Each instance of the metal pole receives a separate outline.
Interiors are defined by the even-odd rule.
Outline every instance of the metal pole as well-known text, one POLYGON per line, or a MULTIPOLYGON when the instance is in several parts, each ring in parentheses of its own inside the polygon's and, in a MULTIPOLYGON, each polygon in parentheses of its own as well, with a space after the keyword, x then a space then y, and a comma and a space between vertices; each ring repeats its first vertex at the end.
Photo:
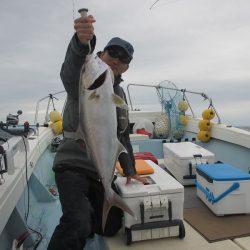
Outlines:
MULTIPOLYGON (((190 90, 174 88, 161 86, 157 85, 153 85, 139 84, 128 84, 127 86, 127 90, 130 104, 132 112, 134 110, 133 107, 131 99, 131 97, 129 89, 132 86, 143 87, 147 87, 154 88, 158 91, 157 92, 159 96, 159 92, 158 89, 165 89, 177 91, 184 93, 187 93, 199 95, 208 100, 209 100, 210 104, 212 103, 212 99, 205 94, 206 93, 200 92, 190 91, 190 90)), ((215 112, 218 119, 218 123, 221 123, 221 120, 218 113, 214 107, 213 105, 213 108, 215 112)), ((187 101, 189 106, 193 117, 195 117, 194 113, 192 109, 187 99, 187 101)))

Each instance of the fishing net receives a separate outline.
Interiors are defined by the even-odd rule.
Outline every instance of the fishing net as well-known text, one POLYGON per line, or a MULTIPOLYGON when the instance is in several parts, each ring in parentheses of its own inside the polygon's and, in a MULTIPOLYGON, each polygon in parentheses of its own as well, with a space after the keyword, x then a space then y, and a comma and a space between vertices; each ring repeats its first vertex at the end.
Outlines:
MULTIPOLYGON (((169 137, 172 138, 176 139, 180 139, 183 137, 184 133, 184 126, 180 123, 179 119, 180 115, 180 111, 178 108, 178 104, 182 99, 183 98, 182 94, 179 90, 178 92, 177 86, 172 82, 167 80, 160 82, 157 88, 157 92, 162 108, 166 115, 165 117, 168 121, 167 128, 169 137)), ((155 123, 156 127, 154 133, 156 138, 158 134, 156 133, 160 131, 159 127, 157 131, 157 126, 161 127, 155 123)))

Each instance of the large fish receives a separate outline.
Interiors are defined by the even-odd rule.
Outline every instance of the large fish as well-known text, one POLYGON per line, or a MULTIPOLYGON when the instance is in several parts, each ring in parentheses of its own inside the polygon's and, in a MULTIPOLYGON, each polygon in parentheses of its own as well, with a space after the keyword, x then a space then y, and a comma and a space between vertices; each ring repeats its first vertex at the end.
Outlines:
POLYGON ((115 169, 116 162, 118 157, 121 152, 127 152, 123 145, 119 141, 117 137, 117 128, 116 107, 129 109, 122 98, 114 94, 113 87, 114 78, 113 73, 109 66, 101 60, 98 56, 88 55, 82 70, 79 85, 79 101, 80 119, 78 131, 84 140, 86 145, 88 154, 90 158, 94 163, 103 185, 105 191, 104 198, 102 221, 102 228, 104 230, 108 214, 111 207, 115 206, 119 207, 130 214, 130 215, 135 217, 134 213, 122 199, 120 196, 115 193, 111 187, 115 169))

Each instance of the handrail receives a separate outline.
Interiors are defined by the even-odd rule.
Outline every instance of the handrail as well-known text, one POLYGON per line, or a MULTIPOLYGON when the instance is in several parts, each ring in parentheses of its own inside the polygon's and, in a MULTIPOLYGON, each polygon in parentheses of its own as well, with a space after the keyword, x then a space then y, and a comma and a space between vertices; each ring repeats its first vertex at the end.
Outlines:
MULTIPOLYGON (((50 94, 42 98, 37 101, 36 108, 35 117, 34 124, 37 124, 38 118, 39 104, 43 101, 47 99, 48 99, 48 103, 46 109, 45 119, 44 122, 45 124, 48 123, 49 119, 49 115, 48 114, 51 102, 51 97, 65 92, 65 90, 57 92, 56 92, 52 94, 50 94)), ((64 105, 63 110, 65 106, 66 105, 64 105)))
MULTIPOLYGON (((159 95, 159 89, 165 89, 177 91, 182 92, 183 94, 187 93, 199 95, 203 97, 205 101, 207 99, 212 107, 212 99, 206 94, 202 92, 190 91, 190 90, 174 88, 161 86, 159 85, 155 85, 137 84, 128 84, 127 87, 128 96, 132 112, 134 110, 133 107, 130 93, 129 88, 132 86, 142 87, 146 87, 155 88, 159 95)), ((219 115, 214 106, 213 107, 213 108, 218 119, 218 123, 220 124, 221 123, 221 119, 220 119, 219 115)), ((195 117, 194 113, 189 102, 186 97, 186 101, 187 101, 190 108, 191 112, 193 116, 194 117, 195 117)))

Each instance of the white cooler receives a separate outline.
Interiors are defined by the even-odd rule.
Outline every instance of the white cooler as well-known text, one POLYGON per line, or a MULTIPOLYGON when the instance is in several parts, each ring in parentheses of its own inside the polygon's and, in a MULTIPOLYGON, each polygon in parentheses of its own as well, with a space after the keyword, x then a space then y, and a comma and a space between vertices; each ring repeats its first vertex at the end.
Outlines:
POLYGON ((135 241, 147 240, 152 239, 176 236, 180 238, 185 237, 185 229, 183 223, 184 187, 170 175, 160 167, 151 161, 147 160, 145 161, 154 169, 154 173, 149 175, 143 175, 149 179, 150 184, 144 185, 137 181, 133 180, 131 184, 126 185, 126 177, 117 177, 116 184, 121 196, 129 206, 136 214, 137 220, 125 212, 123 225, 125 242, 128 245, 135 241))
POLYGON ((197 193, 198 197, 217 215, 236 214, 246 213, 250 213, 250 174, 243 171, 228 164, 202 164, 197 167, 197 181, 196 179, 197 193))
POLYGON ((194 185, 196 177, 196 168, 198 164, 205 163, 215 163, 215 157, 213 153, 198 145, 191 142, 178 142, 176 143, 164 143, 163 146, 164 160, 164 164, 166 167, 178 181, 184 185, 194 185))

